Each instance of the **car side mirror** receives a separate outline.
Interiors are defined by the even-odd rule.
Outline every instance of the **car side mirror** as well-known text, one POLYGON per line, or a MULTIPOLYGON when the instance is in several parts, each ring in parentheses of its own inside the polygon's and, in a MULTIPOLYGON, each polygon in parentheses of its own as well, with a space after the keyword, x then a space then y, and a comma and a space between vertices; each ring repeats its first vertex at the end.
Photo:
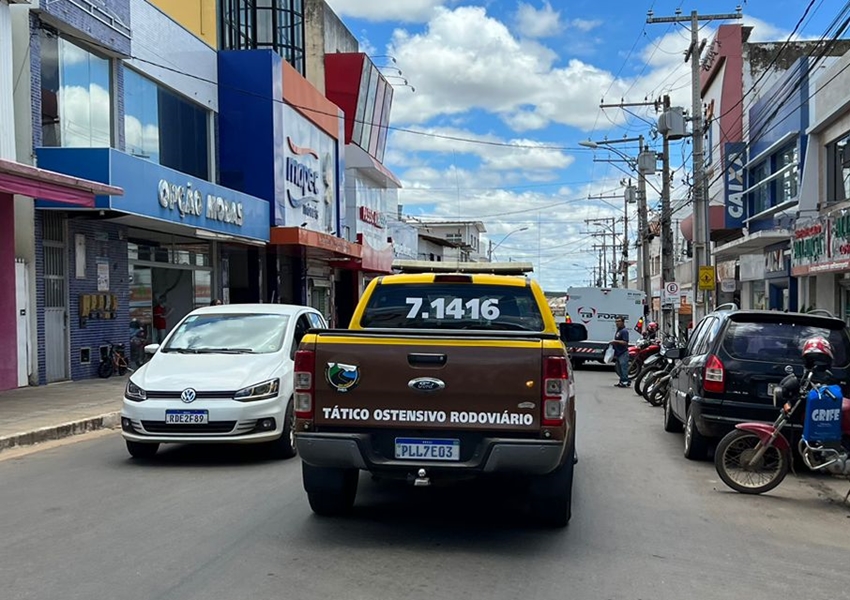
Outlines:
POLYGON ((676 348, 671 348, 667 350, 665 354, 667 358, 674 360, 679 360, 683 358, 687 355, 687 349, 680 347, 674 347, 676 348))
POLYGON ((144 353, 152 355, 156 353, 160 347, 160 344, 149 344, 144 347, 144 353))
POLYGON ((561 340, 566 343, 584 341, 588 339, 588 334, 586 326, 582 324, 572 323, 560 323, 559 328, 561 340))

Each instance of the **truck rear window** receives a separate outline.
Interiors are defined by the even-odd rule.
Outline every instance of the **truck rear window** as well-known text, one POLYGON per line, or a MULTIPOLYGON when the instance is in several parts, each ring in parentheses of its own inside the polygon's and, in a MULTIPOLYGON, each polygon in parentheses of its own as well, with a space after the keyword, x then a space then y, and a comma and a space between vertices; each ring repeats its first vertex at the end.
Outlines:
POLYGON ((784 364, 802 364, 801 350, 804 343, 809 337, 820 336, 827 338, 832 345, 834 356, 834 366, 846 366, 850 355, 850 340, 845 329, 832 330, 808 325, 774 322, 732 322, 728 325, 723 344, 725 351, 732 357, 743 360, 766 361, 784 364))
POLYGON ((396 284, 378 285, 373 292, 365 309, 360 325, 365 328, 401 328, 446 329, 543 331, 544 327, 542 315, 530 287, 487 285, 468 283, 430 283, 426 284, 396 284))

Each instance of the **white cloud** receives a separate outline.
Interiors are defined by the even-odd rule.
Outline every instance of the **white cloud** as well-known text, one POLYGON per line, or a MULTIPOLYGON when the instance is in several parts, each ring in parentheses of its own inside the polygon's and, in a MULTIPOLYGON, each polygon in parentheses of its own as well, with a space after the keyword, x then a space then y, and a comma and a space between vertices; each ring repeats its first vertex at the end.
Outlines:
POLYGON ((426 22, 433 14, 434 9, 445 4, 445 0, 406 0, 394 2, 389 2, 385 0, 327 0, 329 4, 336 14, 342 17, 350 17, 379 22, 384 21, 417 22, 426 22))
POLYGON ((60 90, 59 104, 62 145, 68 147, 109 147, 111 140, 111 117, 109 92, 98 85, 92 85, 89 89, 79 86, 63 86, 60 90))
POLYGON ((158 127, 152 124, 142 125, 138 118, 130 115, 125 115, 125 142, 126 148, 128 153, 144 154, 148 156, 154 156, 159 154, 159 144, 158 127))
POLYGON ((521 130, 539 128, 553 122, 585 129, 592 128, 597 118, 599 95, 611 85, 614 98, 623 95, 627 87, 625 81, 614 81, 611 73, 578 60, 570 60, 566 65, 556 66, 557 54, 540 44, 523 42, 514 37, 503 23, 487 15, 483 7, 461 7, 454 10, 440 8, 424 33, 412 34, 400 29, 395 32, 389 52, 397 58, 398 64, 417 91, 413 94, 396 94, 393 116, 395 123, 423 123, 438 115, 459 115, 476 108, 499 114, 510 124, 521 130))
POLYGON ((569 25, 573 28, 583 32, 588 32, 602 25, 603 21, 596 19, 592 20, 576 18, 569 21, 569 25))
POLYGON ((553 36, 561 32, 563 27, 560 21, 560 12, 554 10, 551 5, 547 0, 539 10, 530 4, 524 3, 520 3, 516 16, 517 22, 517 28, 522 35, 533 38, 540 38, 553 36))

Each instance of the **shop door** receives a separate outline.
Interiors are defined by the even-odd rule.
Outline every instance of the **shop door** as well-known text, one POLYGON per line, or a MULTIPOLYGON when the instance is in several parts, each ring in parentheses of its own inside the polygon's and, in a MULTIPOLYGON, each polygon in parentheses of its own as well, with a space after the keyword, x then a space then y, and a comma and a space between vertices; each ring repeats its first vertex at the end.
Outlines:
POLYGON ((17 346, 18 386, 23 387, 29 385, 30 361, 29 343, 30 329, 30 302, 28 275, 25 261, 16 260, 16 320, 17 346))
POLYGON ((45 366, 47 383, 68 379, 67 327, 68 323, 66 291, 66 265, 65 224, 61 216, 45 213, 43 225, 44 286, 45 354, 45 366))

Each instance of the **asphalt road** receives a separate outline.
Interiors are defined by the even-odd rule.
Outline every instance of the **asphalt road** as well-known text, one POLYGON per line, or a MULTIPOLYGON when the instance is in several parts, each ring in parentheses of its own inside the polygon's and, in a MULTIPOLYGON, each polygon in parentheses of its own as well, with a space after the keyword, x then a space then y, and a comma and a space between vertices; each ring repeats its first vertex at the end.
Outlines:
POLYGON ((568 529, 555 531, 533 527, 512 490, 482 484, 450 489, 413 489, 362 479, 355 514, 341 521, 313 517, 302 489, 298 461, 269 462, 242 448, 165 448, 154 463, 138 464, 128 460, 120 435, 115 432, 0 461, 0 599, 70 600, 362 599, 616 599, 841 598, 850 587, 850 509, 843 508, 792 476, 769 496, 747 497, 726 490, 709 463, 691 463, 681 456, 681 435, 663 432, 660 413, 629 390, 615 389, 611 370, 579 370, 579 450, 572 521, 568 529))

